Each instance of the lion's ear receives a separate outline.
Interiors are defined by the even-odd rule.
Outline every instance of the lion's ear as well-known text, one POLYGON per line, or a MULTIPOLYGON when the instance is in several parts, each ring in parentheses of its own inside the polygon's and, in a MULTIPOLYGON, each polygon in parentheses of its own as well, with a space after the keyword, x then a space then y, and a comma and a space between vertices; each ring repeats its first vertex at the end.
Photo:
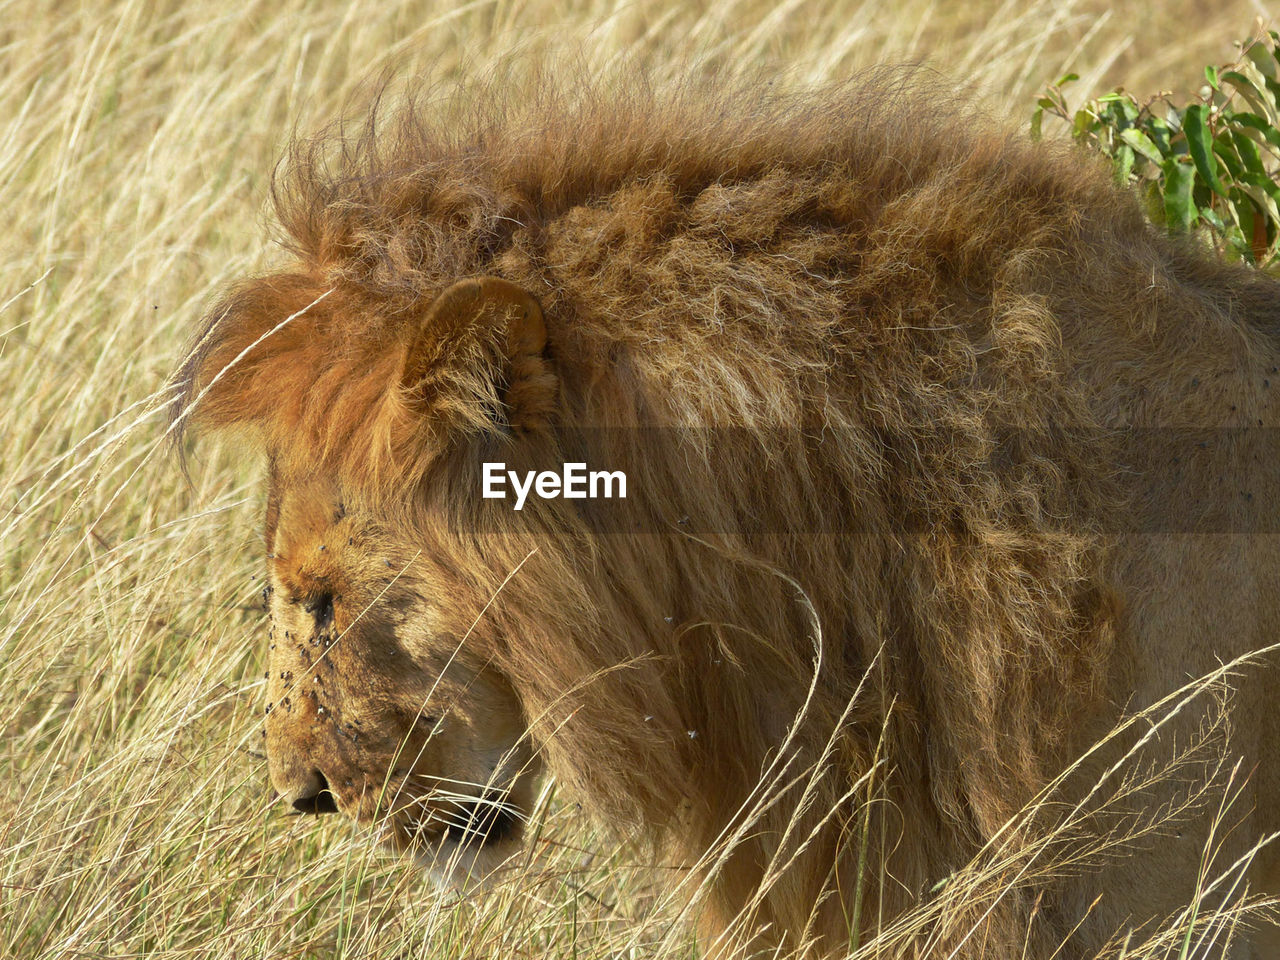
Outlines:
POLYGON ((546 358, 547 333, 544 315, 536 299, 520 286, 498 277, 484 276, 458 281, 441 292, 428 308, 407 351, 402 386, 430 403, 444 381, 456 384, 463 371, 490 377, 478 392, 495 397, 504 406, 505 422, 515 429, 534 429, 545 425, 553 412, 559 383, 546 358))

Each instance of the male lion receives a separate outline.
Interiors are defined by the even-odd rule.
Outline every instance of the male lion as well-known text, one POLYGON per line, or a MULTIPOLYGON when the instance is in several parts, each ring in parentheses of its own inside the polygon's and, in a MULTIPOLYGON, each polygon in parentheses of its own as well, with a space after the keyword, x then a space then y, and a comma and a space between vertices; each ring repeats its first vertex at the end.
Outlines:
MULTIPOLYGON (((995 957, 1092 955, 1113 935, 1140 941, 1280 887, 1280 861, 1257 840, 1280 826, 1276 675, 1265 656, 1234 666, 1205 696, 1182 695, 1090 751, 1109 730, 1200 676, 1274 641, 1280 594, 1277 497, 1260 442, 1280 420, 1280 284, 1152 228, 1105 171, 1062 147, 1034 146, 925 96, 872 80, 803 93, 572 85, 466 97, 294 150, 276 194, 294 263, 235 287, 211 313, 181 373, 183 420, 247 429, 270 463, 265 531, 273 621, 266 731, 271 780, 292 807, 375 823, 387 841, 455 878, 492 872, 515 848, 545 770, 608 824, 659 842, 701 887, 700 924, 710 946, 830 955, 877 934, 901 953, 995 957), (522 505, 483 496, 489 462, 517 474, 575 463, 626 474, 626 499, 592 500, 533 494, 522 505), (1168 926, 1201 886, 1200 912, 1168 926)), ((1264 928, 1215 937, 1219 955, 1268 957, 1264 928)))

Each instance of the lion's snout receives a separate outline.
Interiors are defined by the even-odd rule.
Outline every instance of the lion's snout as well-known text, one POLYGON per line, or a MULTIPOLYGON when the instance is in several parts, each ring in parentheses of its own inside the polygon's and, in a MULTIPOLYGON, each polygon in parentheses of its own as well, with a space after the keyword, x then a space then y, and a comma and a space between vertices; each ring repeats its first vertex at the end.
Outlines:
POLYGON ((266 749, 272 785, 285 803, 298 813, 314 814, 339 812, 340 790, 353 784, 354 753, 359 741, 359 728, 346 714, 348 696, 333 661, 327 657, 332 613, 328 613, 327 622, 309 605, 304 608, 306 616, 286 618, 288 629, 272 630, 276 637, 270 661, 268 692, 270 699, 266 717, 266 749))
POLYGON ((337 794, 331 785, 332 780, 340 771, 335 770, 332 758, 322 758, 294 743, 289 726, 279 722, 273 723, 269 714, 267 729, 267 752, 271 783, 280 799, 298 813, 309 814, 335 813, 339 810, 337 794))
POLYGON ((281 798, 300 814, 322 814, 338 812, 336 799, 329 786, 328 780, 320 770, 312 770, 309 776, 289 785, 281 794, 281 798))

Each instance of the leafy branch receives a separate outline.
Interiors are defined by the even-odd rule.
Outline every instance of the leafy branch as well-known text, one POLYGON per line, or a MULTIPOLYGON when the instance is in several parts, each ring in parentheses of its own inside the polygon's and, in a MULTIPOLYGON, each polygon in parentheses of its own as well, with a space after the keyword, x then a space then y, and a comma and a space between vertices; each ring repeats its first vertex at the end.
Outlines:
POLYGON ((1150 216, 1176 234, 1203 228, 1221 252, 1261 266, 1273 266, 1280 258, 1280 128, 1280 34, 1259 30, 1254 38, 1239 45, 1241 55, 1233 65, 1205 68, 1205 83, 1195 101, 1179 106, 1166 91, 1142 103, 1121 88, 1071 110, 1063 90, 1079 76, 1067 74, 1048 87, 1038 101, 1030 122, 1031 136, 1039 140, 1045 115, 1067 122, 1074 140, 1109 157, 1118 182, 1135 185, 1146 200, 1150 216))

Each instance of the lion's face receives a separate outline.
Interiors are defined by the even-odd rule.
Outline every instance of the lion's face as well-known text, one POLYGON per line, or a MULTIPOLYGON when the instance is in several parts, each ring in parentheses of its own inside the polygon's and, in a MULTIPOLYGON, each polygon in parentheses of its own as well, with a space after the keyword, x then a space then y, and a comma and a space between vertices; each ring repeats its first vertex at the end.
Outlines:
POLYGON ((429 544, 396 533, 400 525, 352 502, 332 481, 311 478, 291 481, 272 477, 266 521, 271 627, 266 741, 272 783, 285 799, 301 812, 339 811, 376 830, 383 842, 412 854, 439 878, 455 880, 483 876, 512 851, 531 806, 538 769, 519 701, 471 629, 475 616, 459 599, 462 587, 448 570, 431 562, 429 544))

